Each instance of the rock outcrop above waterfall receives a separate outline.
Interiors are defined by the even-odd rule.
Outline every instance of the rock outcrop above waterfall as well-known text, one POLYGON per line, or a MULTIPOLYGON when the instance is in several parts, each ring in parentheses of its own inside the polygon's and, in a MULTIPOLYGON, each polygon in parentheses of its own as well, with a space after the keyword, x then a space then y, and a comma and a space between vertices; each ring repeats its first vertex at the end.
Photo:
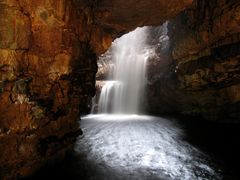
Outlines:
POLYGON ((168 29, 168 35, 170 39, 170 47, 167 58, 160 50, 159 57, 154 59, 149 63, 158 65, 150 67, 149 84, 148 89, 149 107, 149 111, 153 113, 180 113, 210 120, 229 122, 239 122, 240 114, 240 73, 239 68, 240 44, 240 1, 219 1, 197 0, 190 9, 185 11, 174 19, 169 22, 168 29), (165 70, 160 76, 157 71, 161 72, 164 68, 165 70), (163 61, 167 61, 171 64, 164 64, 163 61))
POLYGON ((78 123, 80 113, 89 110, 88 104, 95 92, 95 74, 97 70, 96 57, 108 49, 113 39, 139 26, 160 24, 176 15, 185 8, 191 4, 191 0, 155 1, 156 0, 142 1, 131 0, 127 2, 122 0, 114 1, 52 0, 36 0, 32 1, 20 0, 0 0, 0 126, 0 179, 13 179, 29 175, 50 160, 58 159, 64 156, 65 152, 72 149, 76 137, 81 133, 78 123))

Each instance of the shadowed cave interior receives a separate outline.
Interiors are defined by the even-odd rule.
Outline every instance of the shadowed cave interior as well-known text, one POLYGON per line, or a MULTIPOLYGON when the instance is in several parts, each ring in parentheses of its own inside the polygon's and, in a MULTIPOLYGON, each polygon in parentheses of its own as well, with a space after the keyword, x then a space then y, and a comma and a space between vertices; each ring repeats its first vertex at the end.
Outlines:
POLYGON ((188 0, 158 1, 114 0, 110 1, 60 0, 27 1, 23 0, 0 0, 0 179, 87 179, 130 179, 159 179, 163 180, 180 179, 240 179, 239 173, 240 97, 239 70, 240 34, 240 2, 236 0, 188 0))

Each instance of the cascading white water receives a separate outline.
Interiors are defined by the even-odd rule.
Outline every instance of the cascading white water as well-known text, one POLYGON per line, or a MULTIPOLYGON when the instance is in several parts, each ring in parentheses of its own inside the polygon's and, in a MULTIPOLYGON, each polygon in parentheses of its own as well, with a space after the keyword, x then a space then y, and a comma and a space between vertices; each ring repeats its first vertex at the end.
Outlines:
POLYGON ((99 101, 100 103, 99 108, 99 112, 108 112, 111 108, 112 110, 111 106, 112 90, 114 86, 115 82, 116 81, 107 81, 105 85, 102 88, 102 89, 99 101))
POLYGON ((114 41, 113 46, 113 60, 115 64, 115 68, 113 68, 113 72, 111 72, 113 81, 106 82, 106 83, 102 89, 100 96, 99 103, 98 113, 103 113, 126 114, 136 114, 140 113, 140 104, 143 100, 144 96, 145 76, 145 70, 147 57, 146 44, 146 27, 138 28, 134 31, 129 33, 114 41))

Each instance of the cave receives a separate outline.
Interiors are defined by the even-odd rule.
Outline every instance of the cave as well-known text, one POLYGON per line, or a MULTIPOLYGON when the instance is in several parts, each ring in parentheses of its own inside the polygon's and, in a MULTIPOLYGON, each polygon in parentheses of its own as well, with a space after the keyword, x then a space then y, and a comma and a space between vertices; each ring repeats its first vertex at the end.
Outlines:
POLYGON ((240 2, 236 0, 173 0, 169 1, 145 0, 110 0, 0 0, 0 180, 15 179, 134 179, 239 179, 240 143, 240 33, 240 2), (127 81, 128 88, 122 87, 120 81, 127 81), (141 58, 143 63, 138 64, 141 58))

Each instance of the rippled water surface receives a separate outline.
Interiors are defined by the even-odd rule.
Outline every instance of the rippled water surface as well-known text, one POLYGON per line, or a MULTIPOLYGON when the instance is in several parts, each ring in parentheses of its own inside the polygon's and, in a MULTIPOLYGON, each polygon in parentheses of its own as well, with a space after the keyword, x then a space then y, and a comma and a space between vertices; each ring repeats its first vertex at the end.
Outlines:
POLYGON ((27 179, 34 180, 52 179, 81 180, 218 180, 216 179, 236 180, 240 179, 239 175, 240 169, 239 165, 240 159, 239 155, 240 149, 240 126, 236 124, 235 125, 214 123, 200 121, 200 123, 192 119, 186 121, 183 119, 177 121, 167 118, 132 115, 128 116, 104 115, 90 115, 82 118, 80 122, 84 134, 77 139, 74 153, 69 156, 63 161, 43 169, 32 177, 27 179))
POLYGON ((92 179, 181 179, 185 180, 202 179, 221 179, 218 171, 214 164, 211 164, 211 159, 205 154, 195 147, 184 140, 185 134, 177 124, 177 123, 163 118, 147 116, 129 115, 91 115, 82 118, 81 125, 84 135, 80 137, 75 148, 75 149, 84 160, 86 162, 85 177, 92 179))

